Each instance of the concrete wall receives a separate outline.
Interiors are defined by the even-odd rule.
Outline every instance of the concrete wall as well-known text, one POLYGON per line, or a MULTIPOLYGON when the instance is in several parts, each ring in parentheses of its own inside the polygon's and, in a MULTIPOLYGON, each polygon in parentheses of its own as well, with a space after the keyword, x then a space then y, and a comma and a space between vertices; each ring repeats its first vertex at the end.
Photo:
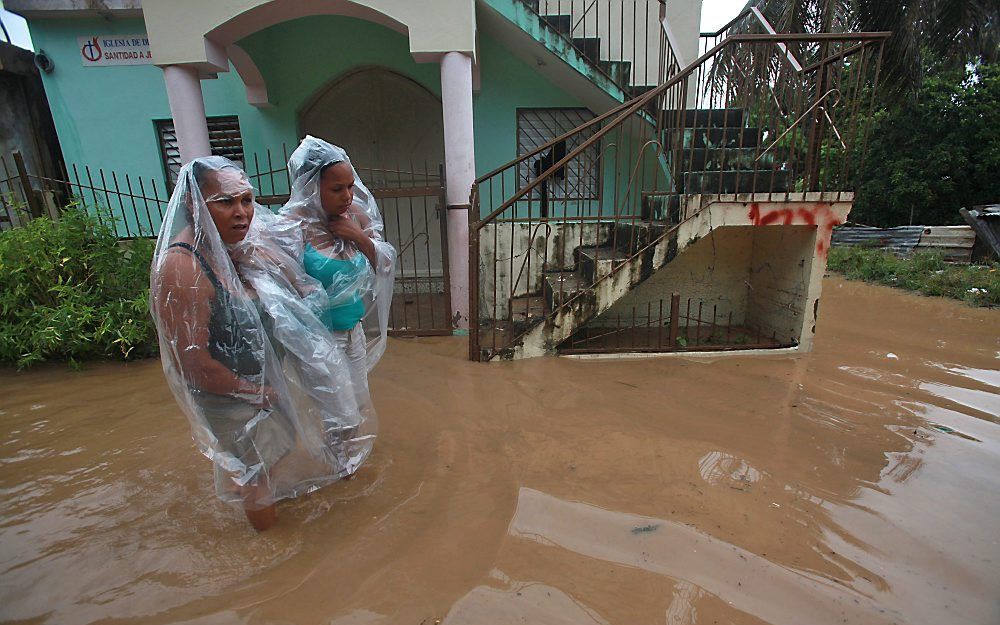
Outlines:
MULTIPOLYGON (((444 52, 455 51, 476 55, 476 29, 474 0, 437 0, 433 3, 393 0, 237 0, 206 2, 202 0, 145 0, 143 7, 152 53, 157 64, 193 63, 202 65, 210 71, 214 65, 221 72, 227 68, 216 60, 227 45, 279 22, 302 17, 325 15, 342 15, 361 18, 393 29, 408 36, 409 50, 417 59, 429 60, 444 52)), ((324 43, 335 43, 347 31, 330 31, 324 43)))
POLYGON ((679 48, 678 53, 683 55, 683 61, 688 65, 698 58, 701 20, 702 0, 666 0, 666 20, 669 27, 674 36, 679 48))
POLYGON ((0 154, 5 158, 12 175, 14 170, 11 153, 17 149, 23 157, 29 174, 53 177, 61 171, 61 155, 51 114, 39 73, 33 62, 33 52, 0 41, 0 154))
POLYGON ((744 325, 748 307, 747 295, 755 231, 760 229, 747 226, 717 228, 688 248, 675 259, 621 299, 604 313, 586 325, 595 327, 616 325, 618 316, 630 323, 634 312, 638 323, 647 323, 647 310, 651 309, 654 322, 658 319, 659 303, 663 299, 663 309, 667 315, 672 292, 678 292, 681 297, 681 311, 684 315, 687 300, 691 299, 692 315, 700 302, 704 303, 703 316, 706 320, 712 315, 712 307, 716 305, 719 323, 727 324, 731 312, 733 325, 744 325))
MULTIPOLYGON (((414 62, 406 37, 386 27, 359 19, 336 16, 320 16, 286 22, 256 33, 239 42, 258 67, 267 84, 273 107, 257 108, 248 104, 243 84, 235 72, 220 73, 218 79, 202 81, 207 115, 238 115, 250 169, 253 153, 258 155, 264 169, 265 150, 271 147, 275 164, 280 167, 282 143, 291 149, 299 139, 298 111, 330 83, 360 67, 381 67, 407 77, 439 98, 440 92, 439 64, 414 62), (316 45, 329 39, 329 32, 341 33, 336 45, 316 45)), ((134 34, 146 31, 142 20, 46 19, 29 22, 36 45, 47 50, 55 63, 55 72, 43 77, 67 163, 129 173, 132 177, 155 178, 162 192, 164 176, 153 120, 170 118, 162 73, 156 66, 83 67, 77 47, 77 37, 86 34, 134 34)), ((581 107, 582 102, 546 81, 538 72, 485 35, 480 40, 481 91, 474 96, 478 174, 516 158, 516 123, 518 107, 581 107)), ((389 111, 397 102, 378 103, 389 111)))
POLYGON ((760 330, 762 335, 767 336, 774 334, 779 342, 797 344, 801 342, 803 331, 810 331, 808 322, 813 313, 809 300, 810 282, 817 256, 815 252, 816 248, 817 227, 805 225, 755 227, 749 277, 749 297, 747 319, 750 326, 760 330))
POLYGON ((612 227, 608 222, 573 223, 567 224, 551 223, 551 231, 536 221, 511 224, 507 222, 487 224, 480 232, 480 316, 496 319, 506 318, 509 312, 509 298, 541 293, 543 281, 542 266, 552 269, 566 268, 571 270, 575 263, 573 251, 581 245, 592 246, 606 243, 610 238, 612 227), (516 279, 517 287, 512 294, 511 285, 516 279))

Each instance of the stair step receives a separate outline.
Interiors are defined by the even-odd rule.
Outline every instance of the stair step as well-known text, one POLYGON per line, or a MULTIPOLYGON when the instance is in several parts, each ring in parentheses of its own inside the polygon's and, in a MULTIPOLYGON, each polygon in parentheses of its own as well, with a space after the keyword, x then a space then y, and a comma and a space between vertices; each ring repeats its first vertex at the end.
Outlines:
POLYGON ((513 325, 518 326, 524 324, 530 324, 544 317, 546 313, 545 299, 536 295, 527 295, 511 298, 510 301, 510 320, 513 325))
POLYGON ((563 304, 579 293, 590 289, 590 284, 585 282, 577 272, 555 272, 545 274, 543 289, 545 300, 551 310, 563 304))
POLYGON ((541 15, 540 18, 544 24, 563 35, 570 35, 572 28, 572 15, 555 14, 550 15, 541 15))
POLYGON ((666 223, 648 222, 618 222, 615 227, 614 243, 616 248, 630 256, 647 246, 665 232, 667 228, 666 223))
POLYGON ((774 152, 766 153, 758 159, 758 149, 754 147, 725 147, 721 148, 689 148, 681 154, 682 169, 688 171, 710 171, 766 169, 773 166, 775 159, 774 152))
POLYGON ((676 193, 663 193, 661 194, 644 194, 642 199, 641 216, 644 221, 662 222, 665 226, 679 223, 680 219, 681 195, 676 193))
POLYGON ((687 109, 680 112, 668 109, 664 111, 664 123, 667 128, 676 127, 679 120, 680 126, 686 128, 704 127, 723 128, 743 128, 747 122, 744 108, 722 108, 720 109, 687 109))
POLYGON ((704 193, 719 194, 749 193, 756 192, 783 192, 791 190, 792 184, 792 172, 783 170, 767 169, 755 170, 700 171, 684 172, 683 177, 683 193, 688 194, 704 193))
POLYGON ((612 78, 617 85, 627 85, 630 83, 631 65, 631 61, 598 61, 597 64, 605 74, 612 78))
POLYGON ((756 128, 719 128, 697 127, 684 130, 684 139, 683 144, 685 149, 711 147, 757 147, 760 142, 760 130, 756 128))
POLYGON ((584 38, 578 37, 572 37, 572 45, 586 58, 593 63, 597 65, 600 61, 601 38, 589 37, 584 38))
POLYGON ((611 273, 612 270, 630 258, 629 254, 610 246, 602 247, 585 247, 577 248, 574 252, 577 262, 577 271, 583 280, 591 284, 611 273))

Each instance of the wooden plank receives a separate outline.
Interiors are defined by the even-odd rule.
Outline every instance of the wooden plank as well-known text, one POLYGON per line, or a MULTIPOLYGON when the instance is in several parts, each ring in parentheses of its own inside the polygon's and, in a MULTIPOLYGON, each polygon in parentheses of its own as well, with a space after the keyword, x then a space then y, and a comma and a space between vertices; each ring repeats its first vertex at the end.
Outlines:
POLYGON ((915 249, 921 251, 929 251, 942 254, 946 260, 951 262, 966 263, 971 262, 972 252, 976 237, 971 227, 967 226, 931 226, 925 228, 915 249))

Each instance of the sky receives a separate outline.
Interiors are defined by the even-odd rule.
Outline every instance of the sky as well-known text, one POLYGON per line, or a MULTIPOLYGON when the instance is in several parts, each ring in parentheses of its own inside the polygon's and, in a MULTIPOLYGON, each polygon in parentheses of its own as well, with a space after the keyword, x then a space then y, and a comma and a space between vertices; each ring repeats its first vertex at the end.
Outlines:
MULTIPOLYGON (((30 37, 26 23, 23 18, 0 8, 0 20, 10 36, 10 42, 17 46, 31 50, 34 50, 30 37)), ((0 30, 0 40, 3 40, 3 34, 0 30)), ((4 6, 0 1, 0 7, 4 6)))
POLYGON ((701 29, 703 32, 710 31, 716 31, 727 23, 738 14, 747 5, 747 0, 703 0, 702 11, 701 29))
MULTIPOLYGON (((724 25, 739 13, 746 4, 746 0, 704 0, 702 8, 702 31, 713 31, 724 25)), ((33 49, 29 33, 25 21, 20 17, 0 8, 0 18, 10 35, 11 42, 23 48, 33 49)), ((0 0, 0 7, 4 6, 0 0)))

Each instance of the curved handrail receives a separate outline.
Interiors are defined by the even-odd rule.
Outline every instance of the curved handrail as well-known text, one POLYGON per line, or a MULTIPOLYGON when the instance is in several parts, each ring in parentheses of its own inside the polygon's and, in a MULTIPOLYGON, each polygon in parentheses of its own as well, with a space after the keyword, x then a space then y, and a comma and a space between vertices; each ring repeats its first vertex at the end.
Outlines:
MULTIPOLYGON (((535 151, 537 153, 616 113, 620 114, 613 123, 603 127, 520 190, 496 209, 470 226, 478 230, 507 210, 540 184, 554 172, 560 169, 601 138, 669 89, 687 79, 707 61, 716 55, 722 49, 741 42, 765 42, 778 43, 792 41, 859 41, 886 39, 892 34, 888 32, 873 32, 869 33, 792 33, 770 34, 741 34, 729 36, 706 52, 680 72, 659 86, 603 115, 551 141, 535 151)), ((523 157, 475 181, 477 185, 507 168, 522 161, 523 157)))
POLYGON ((718 37, 724 33, 736 23, 751 13, 753 7, 747 6, 744 10, 717 31, 713 33, 711 32, 701 32, 699 37, 718 37))
MULTIPOLYGON (((811 112, 817 107, 821 105, 823 101, 832 94, 836 94, 836 98, 830 106, 832 108, 838 105, 841 100, 841 94, 840 90, 836 88, 832 88, 821 96, 810 106, 783 132, 765 149, 756 157, 755 161, 758 161, 773 148, 796 126, 811 112)), ((843 141, 839 133, 834 125, 834 130, 843 146, 843 141)), ((832 124, 832 120, 822 107, 821 107, 826 117, 832 124)))

